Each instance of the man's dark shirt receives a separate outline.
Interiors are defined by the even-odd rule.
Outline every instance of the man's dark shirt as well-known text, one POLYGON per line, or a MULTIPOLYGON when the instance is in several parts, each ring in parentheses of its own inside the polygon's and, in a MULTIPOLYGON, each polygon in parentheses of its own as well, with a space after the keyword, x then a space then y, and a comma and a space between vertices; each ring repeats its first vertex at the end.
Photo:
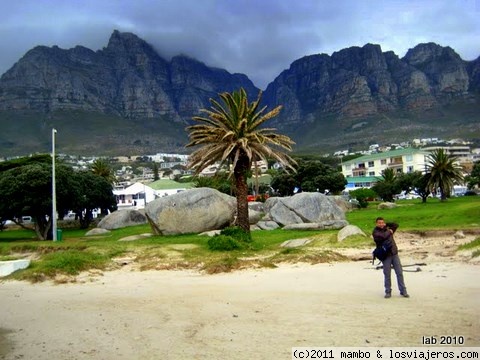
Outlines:
POLYGON ((389 251, 389 255, 394 255, 398 254, 398 249, 396 244, 394 240, 392 232, 391 233, 390 228, 394 233, 398 227, 398 224, 394 223, 387 223, 384 228, 375 227, 373 231, 372 235, 377 247, 385 246, 389 251))

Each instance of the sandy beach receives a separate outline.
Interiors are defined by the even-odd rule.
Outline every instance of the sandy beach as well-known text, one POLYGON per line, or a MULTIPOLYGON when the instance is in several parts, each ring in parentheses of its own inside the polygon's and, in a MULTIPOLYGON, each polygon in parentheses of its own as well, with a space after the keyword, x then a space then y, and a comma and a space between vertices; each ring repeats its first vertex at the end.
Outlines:
MULTIPOLYGON (((478 310, 480 303, 480 265, 453 257, 423 257, 427 264, 418 272, 405 272, 405 279, 411 299, 400 297, 396 288, 391 299, 383 299, 383 274, 366 260, 317 265, 287 264, 274 269, 254 269, 207 276, 196 271, 135 271, 128 268, 85 277, 76 283, 57 285, 50 282, 35 284, 13 281, 0 281, 0 359, 289 359, 292 346, 422 346, 422 336, 465 336, 465 346, 480 346, 480 316, 478 310)), ((401 255, 404 265, 421 261, 414 253, 406 251, 401 255)), ((403 246, 419 243, 403 236, 403 246)))

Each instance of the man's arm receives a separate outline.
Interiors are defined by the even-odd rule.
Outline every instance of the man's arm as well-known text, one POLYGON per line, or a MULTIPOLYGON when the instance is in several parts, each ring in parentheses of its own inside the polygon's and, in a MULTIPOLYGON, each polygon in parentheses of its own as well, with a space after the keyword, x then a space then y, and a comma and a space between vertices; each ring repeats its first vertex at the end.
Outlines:
POLYGON ((387 223, 386 225, 388 229, 389 229, 393 232, 391 233, 395 233, 395 232, 399 226, 397 223, 387 223))

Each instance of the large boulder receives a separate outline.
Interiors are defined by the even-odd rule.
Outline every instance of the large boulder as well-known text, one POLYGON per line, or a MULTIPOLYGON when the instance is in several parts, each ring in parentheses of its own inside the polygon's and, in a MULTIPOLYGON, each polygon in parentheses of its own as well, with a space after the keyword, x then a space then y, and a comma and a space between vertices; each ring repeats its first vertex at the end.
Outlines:
POLYGON ((111 232, 110 230, 99 228, 94 228, 90 230, 84 235, 87 236, 92 236, 103 235, 110 234, 111 232))
POLYGON ((324 230, 337 229, 341 229, 348 225, 348 222, 345 220, 327 220, 317 223, 301 223, 285 225, 283 228, 285 230, 324 230))
POLYGON ((260 202, 248 202, 248 205, 249 211, 252 210, 259 212, 264 212, 264 203, 260 202))
POLYGON ((324 194, 303 192, 290 197, 279 198, 277 197, 267 199, 264 206, 265 211, 269 219, 283 226, 291 224, 312 223, 321 223, 328 220, 345 220, 345 212, 336 204, 334 200, 324 194))
POLYGON ((166 235, 192 233, 200 233, 212 230, 220 229, 229 225, 233 222, 236 209, 236 202, 235 198, 210 188, 197 188, 185 191, 166 197, 159 198, 147 204, 145 211, 146 215, 154 233, 160 235, 166 235))
POLYGON ((365 237, 367 236, 360 228, 354 225, 348 225, 341 229, 337 235, 337 240, 340 242, 347 238, 347 237, 355 235, 359 235, 365 237))
POLYGON ((390 202, 384 202, 379 204, 378 204, 377 208, 380 210, 391 209, 395 208, 398 206, 394 203, 390 202))
POLYGON ((252 209, 249 209, 249 224, 255 224, 262 219, 265 214, 262 212, 257 211, 252 209))
POLYGON ((269 220, 260 220, 256 225, 262 230, 274 230, 278 228, 279 228, 279 226, 276 222, 269 220))
POLYGON ((136 210, 128 209, 130 210, 118 210, 111 213, 103 218, 99 223, 97 227, 103 229, 111 230, 130 226, 134 226, 148 223, 147 222, 147 218, 140 212, 136 210))

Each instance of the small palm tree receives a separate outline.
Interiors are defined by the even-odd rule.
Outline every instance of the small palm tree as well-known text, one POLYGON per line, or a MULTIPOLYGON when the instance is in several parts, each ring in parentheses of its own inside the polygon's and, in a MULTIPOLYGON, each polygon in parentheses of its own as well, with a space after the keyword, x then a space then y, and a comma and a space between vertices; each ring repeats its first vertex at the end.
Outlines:
POLYGON ((399 182, 398 183, 396 174, 392 168, 386 168, 383 172, 381 177, 378 181, 372 188, 383 200, 389 202, 393 202, 393 198, 395 194, 399 193, 401 190, 399 182))
POLYGON ((439 189, 442 201, 446 200, 448 195, 450 194, 455 183, 463 181, 463 177, 461 167, 456 162, 457 158, 447 153, 444 149, 440 148, 433 151, 427 158, 427 173, 429 174, 428 185, 432 188, 439 189))
POLYGON ((230 175, 233 173, 234 185, 237 202, 237 225, 249 233, 248 203, 247 198, 248 193, 247 174, 251 168, 253 160, 273 158, 285 166, 293 169, 294 160, 281 150, 291 151, 294 143, 288 136, 277 134, 273 128, 260 128, 263 123, 279 114, 281 105, 264 114, 266 107, 259 108, 262 92, 259 93, 257 100, 249 103, 244 88, 236 92, 219 94, 223 104, 210 98, 211 109, 200 110, 208 115, 204 117, 194 117, 193 120, 202 123, 188 127, 190 141, 185 147, 200 146, 190 157, 189 167, 195 170, 197 174, 205 168, 218 162, 232 165, 230 175))
POLYGON ((116 181, 115 175, 114 175, 113 171, 105 160, 100 159, 96 159, 93 163, 91 169, 94 174, 102 177, 106 179, 109 183, 113 185, 116 181))

